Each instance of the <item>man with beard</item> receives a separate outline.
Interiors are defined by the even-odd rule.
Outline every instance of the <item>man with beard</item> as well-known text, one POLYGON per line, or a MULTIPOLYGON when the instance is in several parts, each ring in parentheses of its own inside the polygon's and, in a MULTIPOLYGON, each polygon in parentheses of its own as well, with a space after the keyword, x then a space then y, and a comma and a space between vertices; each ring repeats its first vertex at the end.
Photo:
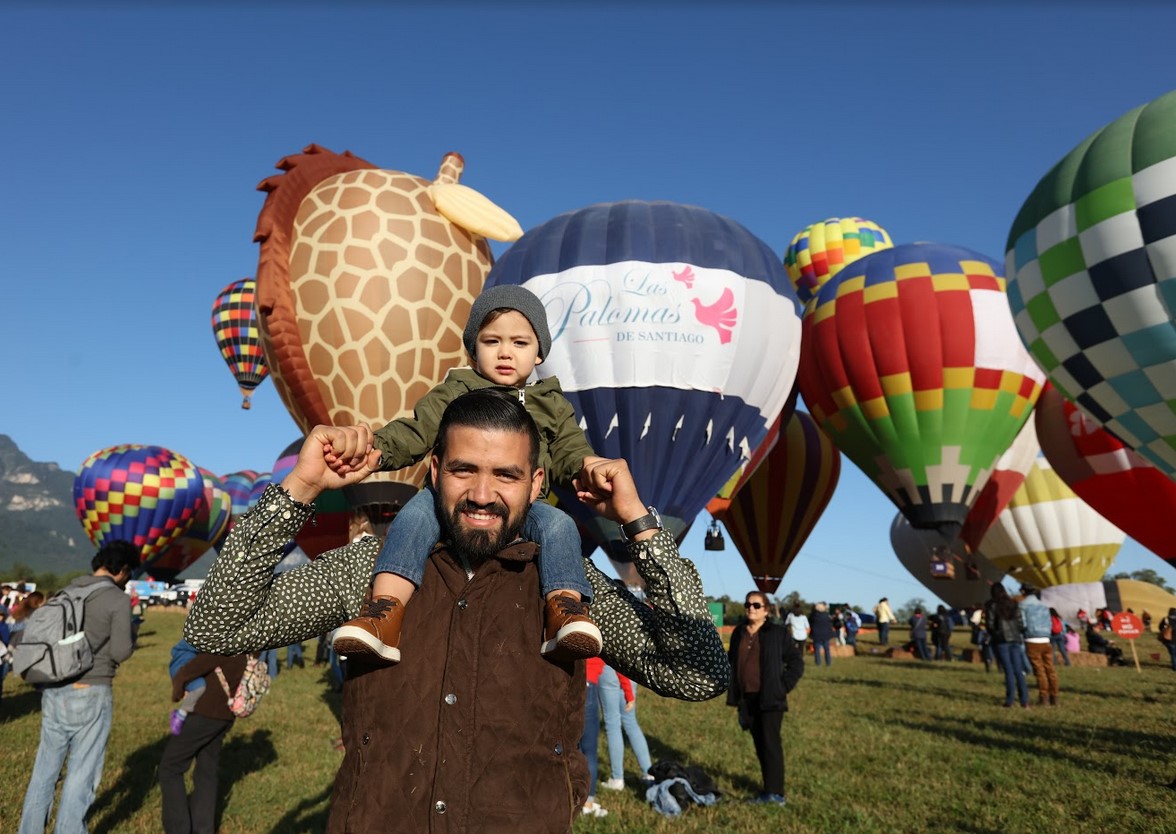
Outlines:
MULTIPOLYGON (((585 681, 582 662, 560 663, 533 651, 545 624, 533 543, 517 539, 526 513, 542 482, 535 425, 514 395, 482 388, 455 399, 444 413, 430 467, 445 539, 431 554, 417 600, 405 609, 403 640, 413 642, 398 666, 352 669, 344 690, 343 735, 347 753, 336 779, 328 831, 397 831, 567 832, 589 792, 585 762, 576 745, 583 728, 585 681)), ((222 653, 286 644, 333 628, 358 614, 380 543, 368 537, 275 578, 271 573, 284 547, 314 510, 308 505, 321 491, 359 482, 377 463, 367 427, 318 427, 309 434, 295 467, 280 487, 270 485, 256 507, 237 521, 187 621, 184 636, 202 650, 222 653), (324 443, 350 463, 342 475, 324 463, 324 443)), ((577 486, 580 500, 621 525, 636 567, 645 579, 648 607, 587 563, 607 663, 662 694, 696 701, 722 694, 730 672, 721 643, 711 623, 696 572, 639 497, 624 461, 603 461, 577 486)))

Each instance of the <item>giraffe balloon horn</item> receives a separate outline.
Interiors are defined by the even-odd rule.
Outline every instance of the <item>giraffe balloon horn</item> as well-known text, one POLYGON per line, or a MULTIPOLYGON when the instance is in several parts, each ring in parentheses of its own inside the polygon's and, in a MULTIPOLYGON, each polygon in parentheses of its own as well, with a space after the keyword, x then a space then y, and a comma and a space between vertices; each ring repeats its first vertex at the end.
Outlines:
POLYGON ((523 230, 515 218, 479 192, 458 182, 465 163, 460 154, 450 152, 443 158, 437 178, 427 189, 437 211, 453 223, 476 235, 504 242, 513 242, 522 236, 523 230))

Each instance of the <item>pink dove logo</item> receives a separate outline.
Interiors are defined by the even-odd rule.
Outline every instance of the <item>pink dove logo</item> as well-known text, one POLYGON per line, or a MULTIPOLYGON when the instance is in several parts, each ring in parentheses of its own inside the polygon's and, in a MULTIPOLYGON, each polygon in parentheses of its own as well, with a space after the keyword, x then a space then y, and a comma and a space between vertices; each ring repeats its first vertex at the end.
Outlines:
POLYGON ((730 342, 733 329, 737 322, 738 312, 734 304, 734 294, 730 288, 725 288, 717 301, 711 305, 703 305, 699 298, 692 299, 695 309, 696 319, 702 324, 715 328, 723 345, 730 342))
POLYGON ((695 277, 691 266, 687 265, 681 272, 671 272, 675 281, 685 284, 687 289, 691 289, 694 283, 695 277))

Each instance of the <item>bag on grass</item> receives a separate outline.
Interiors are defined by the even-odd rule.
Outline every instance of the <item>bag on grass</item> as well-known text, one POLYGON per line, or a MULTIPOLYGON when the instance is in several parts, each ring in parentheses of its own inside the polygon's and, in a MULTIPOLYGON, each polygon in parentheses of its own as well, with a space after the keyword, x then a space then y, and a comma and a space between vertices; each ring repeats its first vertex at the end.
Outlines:
POLYGON ((94 652, 108 641, 104 641, 97 647, 92 647, 86 637, 84 623, 86 599, 97 590, 117 587, 107 582, 97 582, 82 587, 68 586, 60 591, 29 615, 20 641, 12 647, 12 667, 27 682, 34 685, 58 683, 79 677, 94 666, 94 652))
POLYGON ((264 694, 269 690, 271 682, 266 663, 254 656, 249 656, 240 682, 235 692, 231 691, 226 678, 220 667, 216 667, 215 671, 228 699, 228 707, 236 717, 247 717, 253 713, 264 694))

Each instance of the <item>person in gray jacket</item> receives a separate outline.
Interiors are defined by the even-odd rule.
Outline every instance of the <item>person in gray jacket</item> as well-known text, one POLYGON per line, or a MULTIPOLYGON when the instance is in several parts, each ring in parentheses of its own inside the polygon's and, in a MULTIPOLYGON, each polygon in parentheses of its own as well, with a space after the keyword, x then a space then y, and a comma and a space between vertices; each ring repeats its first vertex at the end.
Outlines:
POLYGON ((24 799, 19 834, 43 834, 48 821, 59 775, 69 759, 57 811, 56 832, 86 831, 85 819, 100 782, 113 715, 112 682, 120 663, 129 658, 133 652, 130 601, 123 589, 140 563, 140 550, 129 542, 117 541, 105 544, 91 560, 93 575, 74 579, 70 587, 103 586, 86 597, 83 629, 94 654, 93 666, 77 678, 41 687, 42 719, 40 742, 24 799))

